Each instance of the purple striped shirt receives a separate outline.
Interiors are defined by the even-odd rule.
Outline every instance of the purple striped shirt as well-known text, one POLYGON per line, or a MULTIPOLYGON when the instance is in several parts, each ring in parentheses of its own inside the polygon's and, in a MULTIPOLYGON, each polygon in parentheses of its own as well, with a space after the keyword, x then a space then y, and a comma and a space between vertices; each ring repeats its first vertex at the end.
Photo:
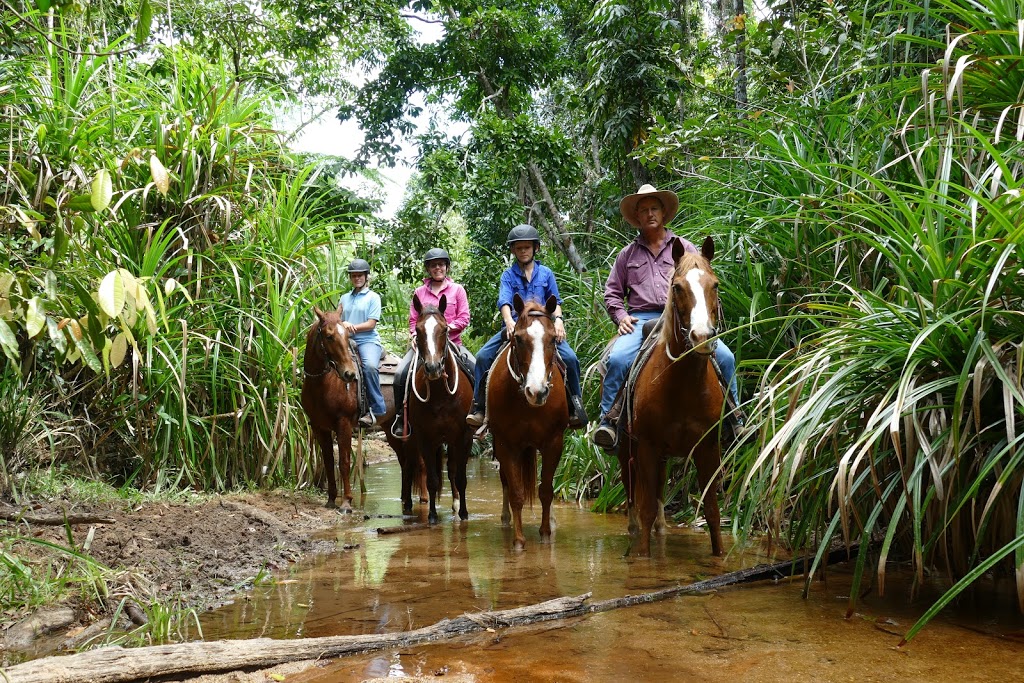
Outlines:
POLYGON ((687 252, 698 253, 697 248, 689 241, 676 235, 670 230, 666 230, 666 237, 657 253, 650 250, 639 233, 634 241, 623 248, 617 256, 606 281, 604 299, 607 312, 616 325, 629 314, 646 311, 661 312, 667 300, 669 283, 675 266, 672 256, 672 239, 679 239, 687 252))

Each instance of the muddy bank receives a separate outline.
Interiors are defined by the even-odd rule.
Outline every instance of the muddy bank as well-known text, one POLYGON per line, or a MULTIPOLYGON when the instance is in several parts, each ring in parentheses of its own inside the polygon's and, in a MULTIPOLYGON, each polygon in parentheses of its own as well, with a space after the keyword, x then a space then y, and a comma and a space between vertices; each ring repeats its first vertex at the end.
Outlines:
MULTIPOLYGON (((114 617, 114 630, 124 630, 145 622, 144 608, 154 602, 171 609, 204 611, 243 597, 254 584, 312 554, 342 550, 335 541, 311 538, 317 531, 364 521, 361 514, 348 515, 324 507, 325 495, 319 490, 278 490, 214 496, 192 496, 185 502, 90 502, 72 499, 70 491, 48 499, 38 498, 19 508, 0 504, 0 513, 12 519, 0 520, 0 534, 14 540, 11 550, 36 577, 52 574, 71 562, 83 562, 66 551, 51 549, 47 544, 69 548, 112 571, 95 570, 105 583, 94 591, 80 590, 49 607, 31 610, 0 604, 0 666, 45 654, 72 650, 108 630, 114 617), (73 523, 63 524, 66 515, 73 523)), ((378 462, 395 458, 383 441, 366 440, 367 461, 378 462)))

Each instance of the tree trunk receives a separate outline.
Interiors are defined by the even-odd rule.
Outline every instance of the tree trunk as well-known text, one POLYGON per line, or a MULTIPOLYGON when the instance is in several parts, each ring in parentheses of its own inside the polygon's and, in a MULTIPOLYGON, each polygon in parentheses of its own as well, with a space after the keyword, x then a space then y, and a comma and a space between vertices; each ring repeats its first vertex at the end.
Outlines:
POLYGON ((540 192, 542 198, 548 207, 554 225, 550 233, 551 237, 564 253, 572 266, 577 272, 582 273, 586 271, 586 266, 580 256, 555 204, 539 168, 535 162, 531 161, 527 167, 540 192))
POLYGON ((741 111, 739 115, 743 116, 748 105, 747 88, 746 55, 745 9, 744 0, 734 0, 736 17, 735 56, 735 67, 736 71, 734 91, 737 106, 741 111))

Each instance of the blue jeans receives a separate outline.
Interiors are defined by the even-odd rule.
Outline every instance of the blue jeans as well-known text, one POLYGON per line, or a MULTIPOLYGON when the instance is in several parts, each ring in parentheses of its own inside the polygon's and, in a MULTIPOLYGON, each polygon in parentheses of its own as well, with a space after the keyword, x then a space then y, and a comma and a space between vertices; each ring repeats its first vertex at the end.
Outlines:
MULTIPOLYGON (((660 313, 651 311, 633 314, 639 321, 634 326, 634 332, 619 336, 614 343, 608 358, 607 371, 602 385, 601 412, 602 419, 611 408, 617 395, 642 344, 642 328, 644 322, 660 317, 660 313)), ((739 402, 737 381, 735 375, 735 356, 723 341, 719 340, 716 349, 716 358, 724 378, 728 381, 730 393, 738 405, 739 402)))
MULTIPOLYGON (((503 344, 501 330, 486 342, 476 353, 474 405, 475 409, 484 409, 486 396, 486 378, 503 344)), ((555 347, 566 366, 566 387, 569 397, 580 397, 582 393, 580 381, 580 367, 578 358, 572 348, 564 340, 555 347)))
POLYGON ((386 412, 385 404, 380 384, 379 369, 380 360, 385 350, 376 342, 364 342, 357 347, 361 359, 365 389, 370 411, 378 418, 386 412))

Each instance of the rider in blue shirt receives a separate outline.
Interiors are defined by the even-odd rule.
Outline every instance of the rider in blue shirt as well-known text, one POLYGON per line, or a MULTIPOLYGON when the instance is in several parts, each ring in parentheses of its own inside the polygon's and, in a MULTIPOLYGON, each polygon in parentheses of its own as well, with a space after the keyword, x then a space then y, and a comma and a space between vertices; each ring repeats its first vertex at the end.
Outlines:
POLYGON ((507 244, 517 260, 500 275, 498 306, 504 322, 504 329, 496 334, 477 352, 475 371, 476 382, 473 411, 467 418, 467 424, 478 427, 484 424, 487 375, 504 342, 503 337, 511 338, 517 316, 512 304, 515 293, 525 301, 532 301, 543 304, 552 294, 558 303, 553 315, 557 350, 566 366, 566 386, 570 407, 570 429, 580 429, 587 425, 587 416, 582 404, 579 361, 575 353, 565 340, 566 335, 561 308, 561 300, 553 271, 535 260, 535 256, 540 247, 540 237, 536 229, 528 225, 517 225, 508 234, 507 244))
POLYGON ((367 282, 370 269, 368 261, 356 258, 348 265, 348 274, 353 290, 341 296, 343 311, 342 319, 343 324, 357 346, 361 361, 369 412, 359 417, 359 426, 366 428, 376 427, 386 410, 379 377, 379 366, 384 350, 376 325, 382 314, 381 296, 369 289, 367 282))

